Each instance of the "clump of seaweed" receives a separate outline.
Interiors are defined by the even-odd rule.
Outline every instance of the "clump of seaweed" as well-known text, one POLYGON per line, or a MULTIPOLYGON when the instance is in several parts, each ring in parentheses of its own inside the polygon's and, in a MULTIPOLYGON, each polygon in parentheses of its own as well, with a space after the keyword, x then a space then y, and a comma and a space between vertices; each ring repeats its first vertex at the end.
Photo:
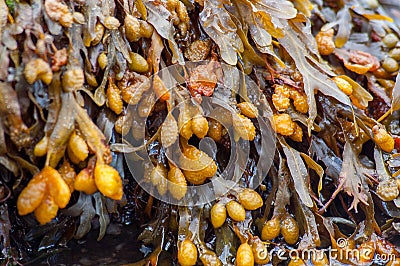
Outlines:
POLYGON ((294 0, 134 0, 103 1, 87 0, 0 0, 0 233, 1 261, 8 265, 29 263, 58 252, 75 239, 82 239, 92 230, 98 230, 98 242, 104 237, 112 224, 137 224, 142 226, 138 239, 143 257, 128 265, 156 265, 162 261, 176 265, 258 265, 284 263, 289 265, 384 264, 379 259, 384 254, 392 260, 388 265, 399 263, 400 207, 399 119, 400 97, 399 63, 400 57, 400 5, 395 1, 359 0, 340 1, 294 0), (238 168, 244 171, 235 181, 222 179, 228 190, 211 202, 193 206, 186 205, 190 190, 220 180, 225 169, 234 177, 238 168), (258 168, 262 147, 263 129, 259 121, 272 125, 276 147, 272 152, 273 162, 261 185, 252 187, 257 175, 264 170, 258 168), (298 256, 285 260, 275 254, 288 254, 292 251, 321 250, 329 247, 342 252, 369 251, 367 256, 316 257, 298 256), (152 159, 144 165, 143 183, 152 188, 150 194, 130 173, 124 153, 139 160, 145 152, 152 159), (161 69, 174 65, 180 65, 180 84, 171 91, 161 69), (248 143, 249 156, 245 162, 228 163, 233 145, 240 154, 243 142, 248 143), (167 150, 178 147, 182 151, 176 162, 168 156, 167 150), (213 140, 217 151, 212 153, 202 146, 209 139, 213 140), (159 197, 171 197, 178 205, 163 202, 159 197), (210 99, 226 103, 230 110, 224 109, 210 99), (251 89, 243 75, 257 85, 251 89), (128 135, 138 146, 125 142, 128 135), (209 104, 210 112, 201 108, 204 103, 209 104))

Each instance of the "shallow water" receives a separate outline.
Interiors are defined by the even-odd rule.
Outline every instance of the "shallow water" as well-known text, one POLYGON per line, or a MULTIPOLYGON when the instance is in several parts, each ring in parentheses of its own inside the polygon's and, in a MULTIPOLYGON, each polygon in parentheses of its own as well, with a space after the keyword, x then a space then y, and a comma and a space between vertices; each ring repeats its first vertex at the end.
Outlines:
POLYGON ((72 240, 67 244, 68 248, 38 261, 27 264, 28 265, 55 265, 76 266, 80 265, 84 266, 89 265, 120 265, 134 262, 142 259, 143 254, 139 250, 141 244, 136 241, 139 232, 137 226, 133 225, 126 226, 113 224, 111 229, 107 230, 112 234, 107 234, 101 241, 97 241, 97 230, 91 230, 89 234, 84 239, 78 240, 72 240))

